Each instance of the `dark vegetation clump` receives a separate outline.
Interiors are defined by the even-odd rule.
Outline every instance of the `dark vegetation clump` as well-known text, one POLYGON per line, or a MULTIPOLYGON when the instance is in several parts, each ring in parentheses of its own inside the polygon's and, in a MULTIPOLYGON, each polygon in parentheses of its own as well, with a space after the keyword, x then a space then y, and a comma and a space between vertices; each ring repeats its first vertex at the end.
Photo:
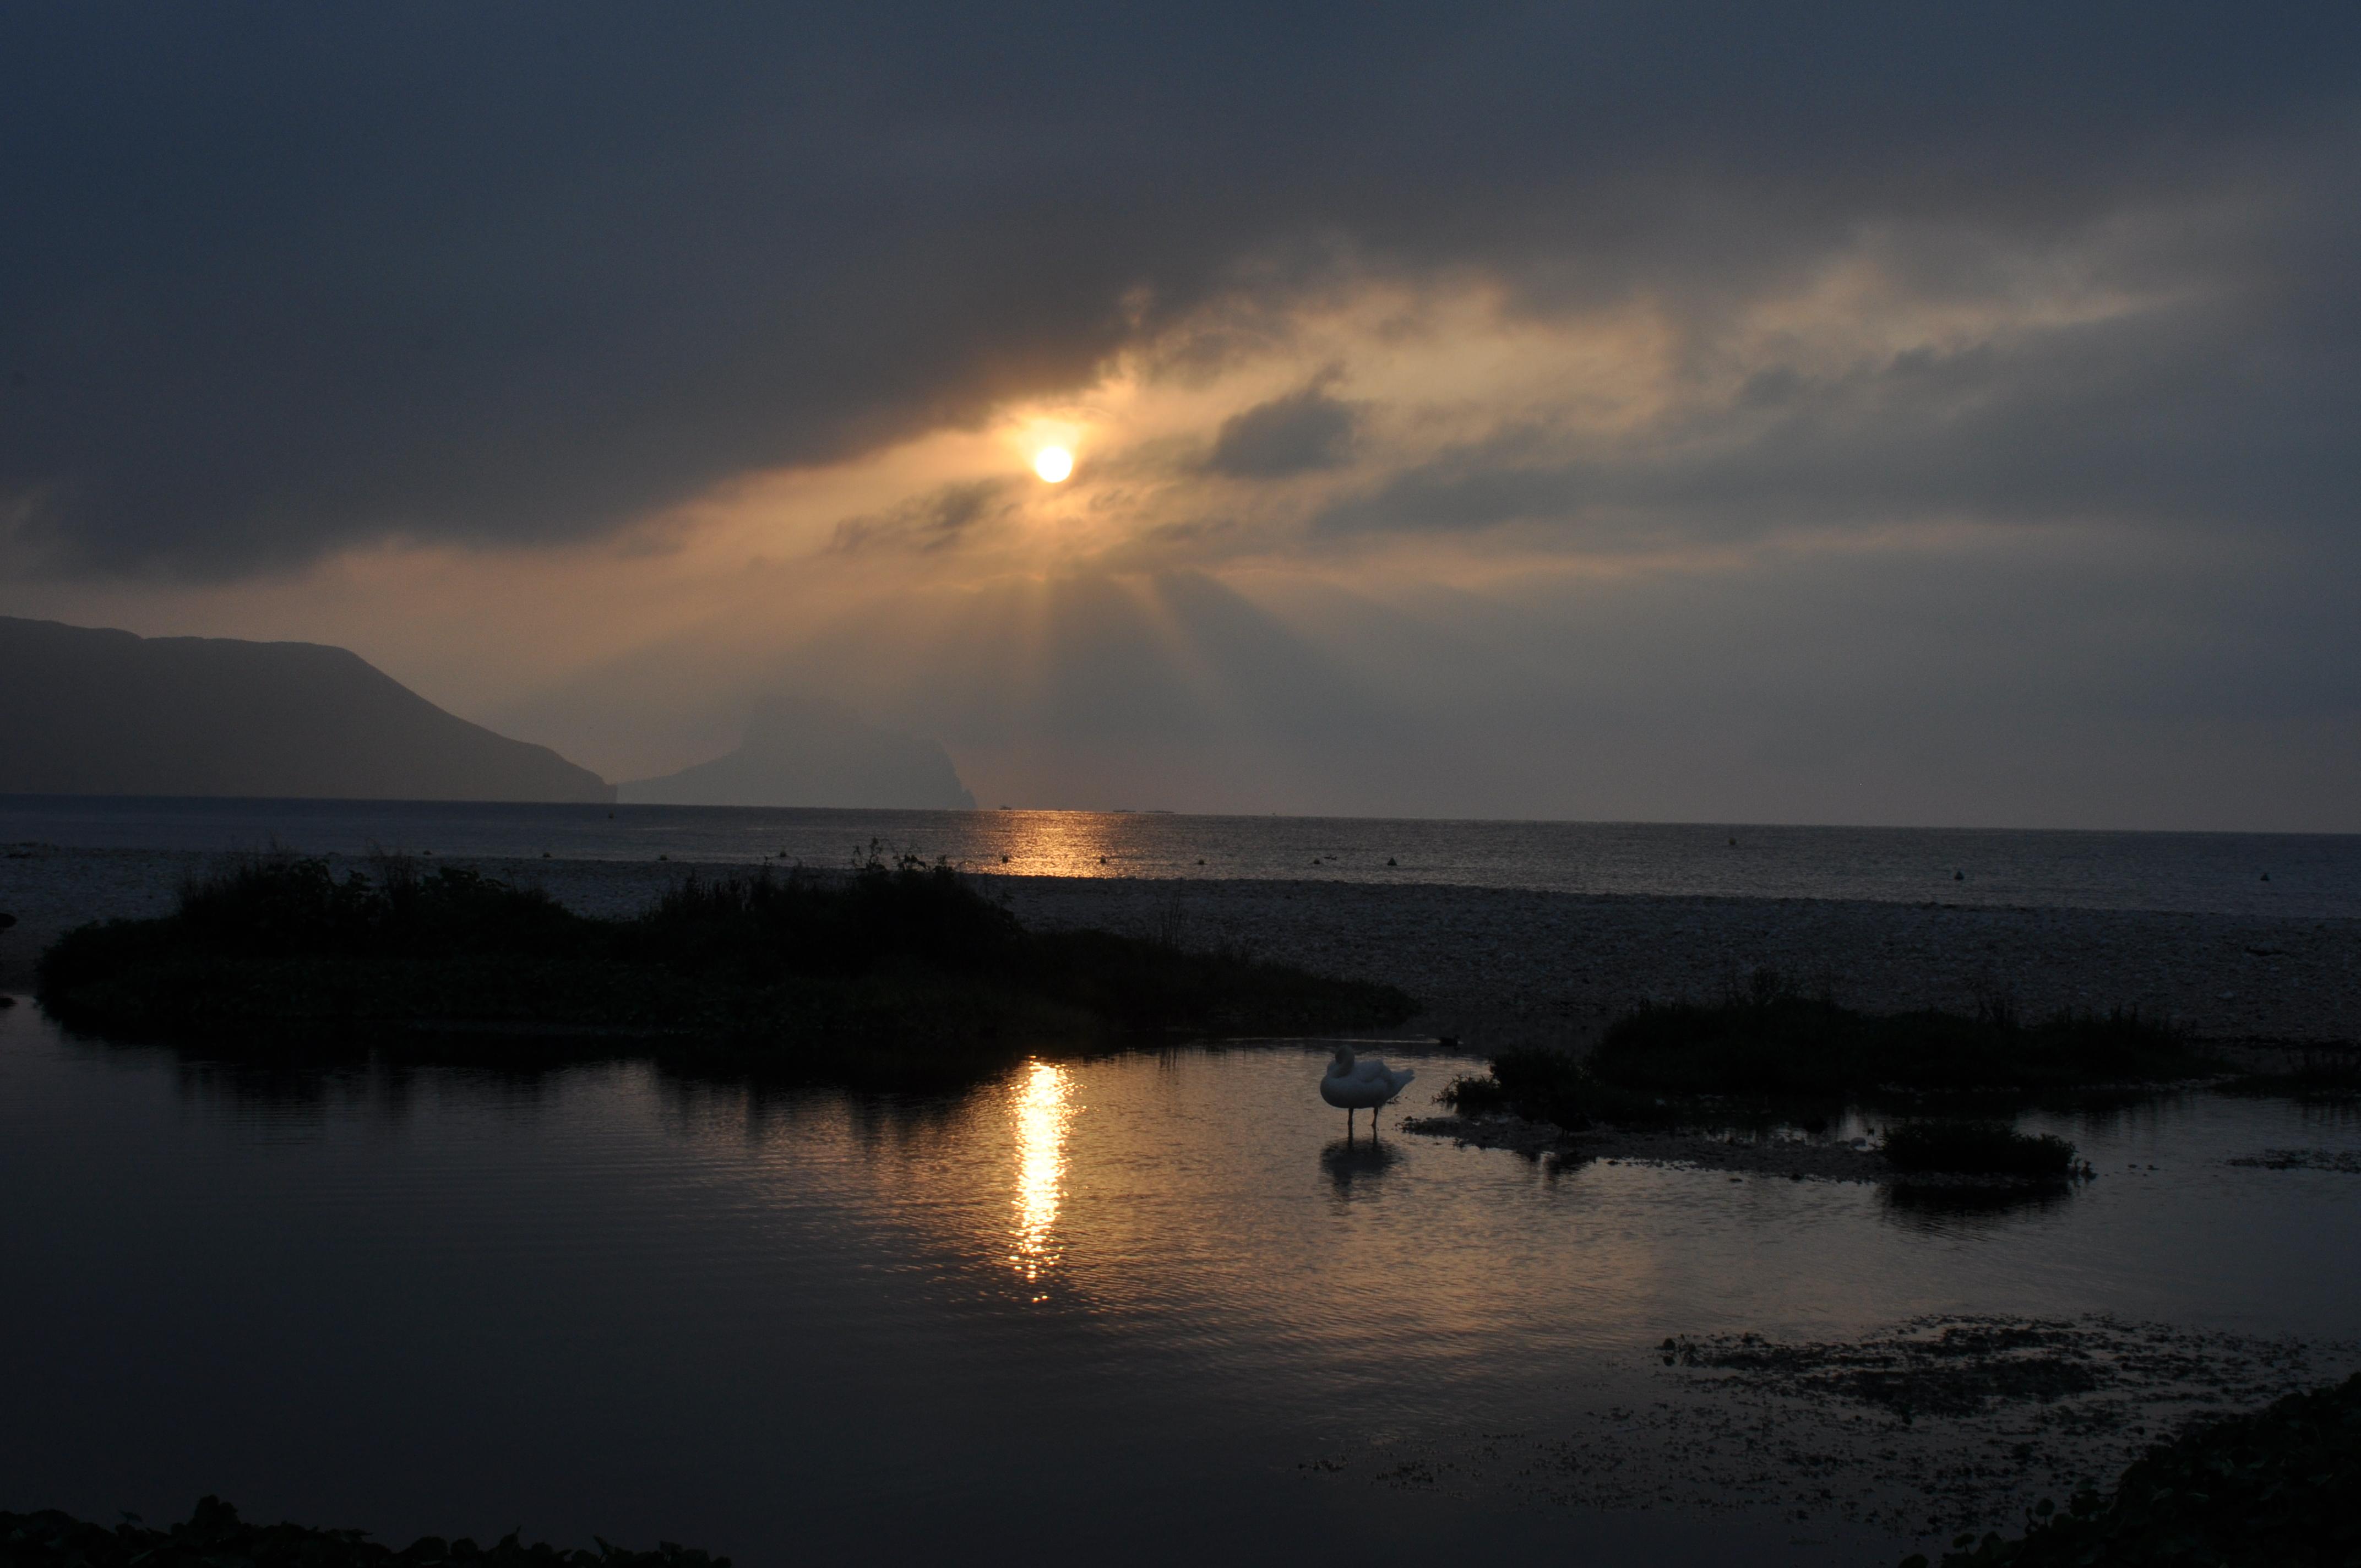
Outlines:
POLYGON ((2201 1074, 2212 1066, 2179 1030, 2133 1013, 2063 1014, 2044 1022, 2025 1024, 2004 1006, 1986 1005, 1971 1015, 1931 1010, 1884 1015, 1864 1014, 1791 989, 1773 973, 1762 971, 1749 988, 1712 1003, 1646 1004, 1613 1022, 1587 1058, 1541 1048, 1510 1051, 1493 1059, 1489 1077, 1460 1080, 1444 1098, 1464 1115, 1502 1111, 1576 1130, 1596 1123, 1637 1124, 1692 1121, 1708 1102, 1725 1113, 1735 1101, 1811 1117, 1812 1108, 1850 1102, 1989 1097, 2020 1101, 2057 1091, 2169 1082, 2201 1074))
POLYGON ((1662 1096, 1633 1092, 1600 1080, 1584 1062, 1568 1053, 1536 1047, 1505 1051, 1492 1058, 1487 1077, 1460 1079, 1444 1089, 1442 1101, 1462 1115, 1474 1116, 1504 1113, 1577 1131, 1598 1123, 1640 1124, 1677 1119, 1685 1111, 1662 1096))
POLYGON ((1975 1122, 1924 1122, 1890 1128, 1883 1139, 1883 1152, 1892 1168, 1906 1173, 1957 1173, 2062 1179, 2077 1170, 2076 1145, 2054 1135, 2020 1134, 2004 1124, 1975 1122))
POLYGON ((1033 933, 949 868, 874 857, 847 874, 686 879, 639 916, 616 921, 577 916, 541 891, 511 887, 471 870, 389 859, 340 878, 323 860, 253 857, 186 888, 172 916, 82 927, 42 956, 38 981, 43 1004, 71 1025, 128 1035, 357 1041, 394 1032, 505 1036, 516 1055, 524 1042, 634 1036, 655 1042, 653 1055, 813 1072, 903 1078, 962 1065, 985 1068, 1029 1047, 1161 1028, 1282 1032, 1398 1023, 1416 1003, 1394 988, 1329 979, 1235 953, 1189 951, 1169 942, 1090 931, 1033 933))
POLYGON ((467 1538, 452 1541, 428 1536, 400 1551, 368 1541, 362 1531, 310 1529, 291 1524, 262 1526, 242 1521, 233 1507, 212 1496, 199 1500, 189 1520, 159 1530, 128 1522, 111 1530, 51 1510, 27 1514, 0 1512, 0 1568, 367 1568, 468 1564, 482 1568, 730 1568, 730 1560, 666 1542, 646 1552, 623 1550, 599 1541, 597 1550, 563 1551, 545 1543, 523 1544, 514 1532, 486 1548, 467 1538))
MULTIPOLYGON (((2352 1505, 2361 1483, 2361 1374, 2336 1387, 2289 1396, 2253 1414, 2198 1424, 2150 1450, 2125 1470, 2110 1493, 2080 1492, 2062 1511, 2047 1499, 2037 1505, 2018 1538, 1960 1536, 1941 1558, 1941 1568, 2059 1568, 2085 1564, 2134 1568, 2204 1564, 2231 1568, 2326 1568, 2361 1563, 2361 1511, 2352 1505)), ((1914 1554, 1902 1568, 1927 1568, 1927 1557, 1914 1554)))
POLYGON ((2209 1067, 2182 1032, 2134 1012, 2063 1013, 2043 1022, 2024 1024, 2005 1006, 1985 1005, 1971 1015, 1932 1010, 1883 1015, 1863 1014, 1789 988, 1773 972, 1763 971, 1746 992, 1714 1003, 1646 1005, 1610 1025, 1588 1063, 1598 1080, 1621 1089, 1656 1094, 1851 1097, 1894 1090, 1911 1092, 2027 1091, 2163 1082, 2192 1077, 2209 1067))

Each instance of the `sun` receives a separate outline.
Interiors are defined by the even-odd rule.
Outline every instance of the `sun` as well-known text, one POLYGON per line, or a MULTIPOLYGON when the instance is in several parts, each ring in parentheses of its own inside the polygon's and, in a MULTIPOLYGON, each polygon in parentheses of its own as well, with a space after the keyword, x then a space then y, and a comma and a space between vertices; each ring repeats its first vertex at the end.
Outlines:
POLYGON ((1033 467, 1039 477, 1048 483, 1059 483, 1068 478, 1073 469, 1073 458, 1071 453, 1064 447, 1052 445, 1040 449, 1034 456, 1033 467))

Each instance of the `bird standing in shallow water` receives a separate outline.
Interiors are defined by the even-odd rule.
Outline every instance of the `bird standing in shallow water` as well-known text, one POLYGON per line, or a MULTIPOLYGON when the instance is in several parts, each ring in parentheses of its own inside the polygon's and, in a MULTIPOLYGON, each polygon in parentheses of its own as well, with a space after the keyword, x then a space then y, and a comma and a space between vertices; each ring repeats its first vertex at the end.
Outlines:
POLYGON ((1348 1139, 1353 1134, 1353 1113, 1364 1107, 1372 1111, 1372 1132, 1375 1135, 1377 1109, 1395 1098, 1415 1077, 1414 1069, 1392 1069, 1380 1060, 1358 1061, 1351 1047, 1339 1044, 1320 1085, 1321 1095, 1327 1103, 1348 1111, 1348 1139))

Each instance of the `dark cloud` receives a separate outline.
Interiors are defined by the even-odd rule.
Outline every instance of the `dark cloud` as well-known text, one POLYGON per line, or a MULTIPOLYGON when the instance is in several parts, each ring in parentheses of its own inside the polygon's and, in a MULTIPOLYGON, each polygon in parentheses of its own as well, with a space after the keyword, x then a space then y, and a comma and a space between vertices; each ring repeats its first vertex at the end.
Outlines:
POLYGON ((1877 525, 1939 518, 2028 523, 2137 521, 2255 537, 2361 539, 2361 446, 2344 436, 2361 423, 2361 311, 2349 301, 2291 301, 2236 278, 2210 278, 2197 298, 2043 329, 2019 329, 1957 349, 1915 348, 1831 376, 1776 364, 1751 374, 1727 400, 1701 399, 1611 442, 1521 423, 1452 448, 1329 503, 1312 522, 1314 534, 1420 532, 1462 534, 1521 524, 1594 543, 1624 532, 1660 544, 1683 537, 1730 538, 1791 526, 1877 525))
MULTIPOLYGON (((1516 9, 1258 5, 1167 7, 115 6, 14 6, 0 20, 0 513, 55 569, 233 575, 385 535, 500 543, 594 534, 747 468, 822 460, 972 415, 996 397, 1070 385, 1107 351, 1226 289, 1312 281, 1340 256, 1372 269, 1485 269, 1536 309, 1642 286, 1708 308, 1767 284, 1876 225, 1925 223, 2037 245, 2117 210, 2299 167, 2354 100, 2361 15, 2351 8, 2002 5, 1966 12, 1874 5, 1619 5, 1516 9)), ((2350 236, 2324 231, 2284 244, 2234 233, 2214 262, 2292 299, 2332 301, 2354 269, 2350 236)), ((2261 349, 2305 356, 2300 314, 2261 349)))
POLYGON ((979 531, 1011 515, 1016 508, 1005 480, 986 480, 949 484, 888 510, 846 519, 836 525, 830 546, 839 553, 896 548, 928 552, 952 547, 968 541, 979 531))
POLYGON ((1212 471, 1235 477, 1270 479, 1341 466, 1350 459, 1358 420, 1355 407, 1327 395, 1320 386, 1314 386, 1254 406, 1223 422, 1207 465, 1212 471))

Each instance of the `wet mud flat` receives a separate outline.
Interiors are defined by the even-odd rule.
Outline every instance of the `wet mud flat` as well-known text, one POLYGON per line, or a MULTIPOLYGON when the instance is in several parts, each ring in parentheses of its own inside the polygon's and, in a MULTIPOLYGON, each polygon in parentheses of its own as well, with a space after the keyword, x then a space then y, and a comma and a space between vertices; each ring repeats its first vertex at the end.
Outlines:
POLYGON ((2361 1345, 2308 1343, 2092 1316, 2072 1319, 1943 1314, 1909 1320, 1849 1341, 1781 1341, 1752 1333, 1668 1337, 1604 1400, 1578 1417, 1512 1430, 1472 1430, 1457 1442, 1339 1452, 1304 1462, 1305 1474, 1378 1487, 1504 1496, 1548 1508, 1775 1514, 1804 1545, 1871 1532, 1890 1539, 1897 1557, 1914 1545, 2018 1519, 2043 1497, 2061 1504, 2080 1487, 2104 1487, 2149 1446, 2195 1419, 2248 1410, 2361 1367, 2361 1345))
POLYGON ((1659 1349, 1666 1392, 1646 1408, 1627 1411, 1611 1435, 1566 1437, 1554 1445, 1556 1474, 1534 1477, 1546 1496, 1597 1506, 1652 1499, 1707 1508, 1748 1504, 1784 1507, 1801 1523, 1820 1513, 1916 1537, 2014 1520, 2044 1497, 2060 1502, 2081 1486, 2104 1487, 2147 1446, 2195 1417, 2248 1409, 2351 1371, 2361 1360, 2361 1346, 2316 1345, 2097 1317, 2066 1320, 1978 1316, 1921 1318, 1850 1343, 1781 1343, 1752 1334, 1671 1338, 1659 1349), (1660 1484, 1665 1474, 1688 1477, 1688 1495, 1660 1484))
POLYGON ((2229 1166, 2272 1170, 2318 1170, 2361 1176, 2361 1151, 2301 1148, 2271 1148, 2254 1156, 2232 1157, 2225 1162, 2229 1166))

